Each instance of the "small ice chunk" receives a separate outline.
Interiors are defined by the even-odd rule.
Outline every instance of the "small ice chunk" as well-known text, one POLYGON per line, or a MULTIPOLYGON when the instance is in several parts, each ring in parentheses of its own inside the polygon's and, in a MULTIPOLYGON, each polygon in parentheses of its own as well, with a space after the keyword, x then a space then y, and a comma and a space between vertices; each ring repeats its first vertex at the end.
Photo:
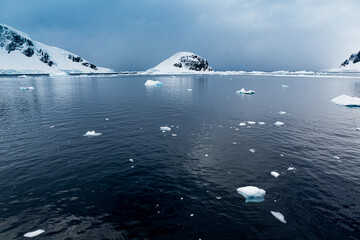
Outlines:
POLYGON ((217 196, 216 199, 219 200, 223 197, 217 196))
POLYGON ((84 136, 99 136, 103 134, 101 133, 97 133, 94 131, 87 131, 84 136))
POLYGON ((275 171, 271 171, 271 175, 276 178, 280 175, 279 173, 275 171))
POLYGON ((253 125, 257 123, 253 121, 247 121, 248 124, 253 125))
POLYGON ((108 118, 104 119, 107 121, 110 119, 108 118))
POLYGON ((21 90, 29 91, 30 90, 34 90, 34 87, 30 87, 32 86, 28 87, 20 87, 21 90))
POLYGON ((295 169, 295 167, 290 167, 286 170, 290 171, 294 171, 295 169))
POLYGON ((243 122, 238 125, 240 126, 246 126, 246 123, 243 122))
POLYGON ((282 115, 286 114, 286 111, 279 111, 278 114, 282 115))
POLYGON ((250 95, 255 93, 255 91, 251 90, 246 91, 243 87, 242 89, 235 92, 238 94, 245 94, 250 95))
POLYGON ((190 217, 193 217, 194 215, 195 214, 190 214, 190 217))
POLYGON ((205 154, 205 157, 208 157, 208 154, 205 154))
POLYGON ((335 156, 334 155, 334 159, 339 160, 340 158, 341 157, 335 156))
POLYGON ((283 155, 285 154, 280 154, 281 157, 285 156, 283 155))
POLYGON ((282 214, 279 212, 271 211, 271 214, 280 221, 285 224, 287 223, 287 222, 284 217, 283 214, 282 214))
POLYGON ((159 128, 161 129, 159 130, 164 131, 171 131, 171 128, 166 126, 164 126, 159 128))
POLYGON ((284 122, 278 121, 274 123, 274 125, 279 126, 283 126, 285 124, 283 123, 284 122))
POLYGON ((176 137, 178 135, 176 134, 171 134, 171 136, 176 137))
POLYGON ((248 150, 252 153, 255 153, 255 149, 250 149, 248 150))
POLYGON ((350 107, 360 107, 360 98, 356 97, 352 97, 342 94, 344 95, 341 95, 332 99, 331 101, 336 104, 350 107))
POLYGON ((265 122, 258 122, 259 125, 265 125, 265 122))
POLYGON ((283 88, 289 88, 289 86, 288 85, 284 85, 284 84, 280 86, 283 88))
POLYGON ((245 199, 245 202, 260 202, 264 201, 264 196, 266 195, 266 191, 257 187, 253 186, 245 186, 247 187, 242 187, 237 189, 237 192, 242 195, 245 199))
POLYGON ((189 91, 189 92, 193 90, 189 88, 189 89, 186 90, 189 91))
POLYGON ((360 127, 358 127, 354 130, 359 131, 360 131, 360 127))
POLYGON ((56 126, 52 125, 51 124, 50 128, 54 128, 56 126))
POLYGON ((159 81, 147 80, 144 85, 147 86, 159 86, 163 85, 163 83, 159 81))
POLYGON ((129 162, 133 162, 135 161, 131 158, 130 160, 129 158, 129 162))
POLYGON ((31 232, 29 232, 23 235, 24 237, 29 238, 35 237, 45 232, 43 229, 38 229, 38 230, 31 232))

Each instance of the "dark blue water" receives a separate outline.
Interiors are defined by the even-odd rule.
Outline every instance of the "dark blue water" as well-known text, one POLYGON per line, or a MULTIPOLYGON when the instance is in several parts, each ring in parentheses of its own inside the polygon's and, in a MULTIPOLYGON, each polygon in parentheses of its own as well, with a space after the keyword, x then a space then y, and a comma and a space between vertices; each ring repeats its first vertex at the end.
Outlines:
POLYGON ((24 233, 40 229, 46 230, 37 239, 257 239, 360 239, 360 133, 354 130, 360 126, 360 108, 340 107, 329 101, 342 93, 360 97, 360 79, 245 76, 180 76, 173 79, 169 77, 125 76, 109 78, 86 77, 58 78, 0 78, 0 239, 21 239, 24 233), (266 190, 265 201, 258 203, 245 203, 245 199, 237 193, 236 188, 251 185, 266 190), (143 84, 148 78, 163 81, 163 87, 147 88, 143 84), (257 91, 253 96, 242 96, 234 93, 243 87, 257 91), (282 212, 288 224, 283 224, 271 215, 270 211, 282 212), (264 121, 266 125, 238 126, 242 121, 264 121), (104 134, 97 137, 83 137, 91 129, 104 134), (20 86, 34 86, 34 91, 20 91, 20 86), (164 133, 158 129, 166 124, 173 131, 164 133), (282 174, 277 178, 271 177, 270 170, 282 174), (275 121, 284 121, 285 126, 274 126, 275 121), (281 89, 280 84, 290 85, 285 89, 281 89), (285 111, 289 114, 281 115, 277 111, 285 111), (288 171, 288 167, 295 167, 295 171, 288 171), (255 149, 255 154, 248 150, 255 149))

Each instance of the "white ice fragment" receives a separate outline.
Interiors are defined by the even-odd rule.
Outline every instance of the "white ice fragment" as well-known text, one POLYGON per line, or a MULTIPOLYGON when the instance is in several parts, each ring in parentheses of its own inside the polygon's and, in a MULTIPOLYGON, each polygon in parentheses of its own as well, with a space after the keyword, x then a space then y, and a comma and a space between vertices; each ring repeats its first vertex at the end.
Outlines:
POLYGON ((358 127, 354 130, 359 131, 360 131, 360 127, 358 127))
POLYGON ((29 238, 35 237, 45 232, 43 229, 38 229, 38 230, 31 232, 29 232, 23 235, 24 237, 29 238))
POLYGON ((335 156, 334 155, 334 159, 339 160, 340 158, 341 157, 335 156))
POLYGON ((341 95, 332 99, 331 101, 336 104, 351 107, 360 107, 360 98, 356 97, 352 97, 342 94, 344 95, 341 95))
POLYGON ((285 156, 283 155, 285 154, 280 154, 281 157, 285 156))
POLYGON ((282 122, 278 121, 274 123, 274 125, 279 126, 283 126, 285 124, 282 122))
POLYGON ((205 157, 208 157, 208 154, 205 154, 205 157))
POLYGON ((34 90, 34 87, 20 87, 21 90, 29 91, 30 90, 34 90))
POLYGON ((295 167, 290 167, 286 170, 290 171, 294 171, 295 169, 295 167))
POLYGON ((219 200, 223 197, 217 196, 216 199, 219 200))
POLYGON ((245 199, 245 202, 260 202, 264 201, 264 197, 266 193, 265 190, 259 188, 254 186, 245 186, 247 187, 242 187, 237 189, 237 192, 242 195, 245 199))
POLYGON ((54 128, 56 126, 52 125, 51 124, 50 128, 54 128))
POLYGON ((242 89, 235 92, 238 94, 245 94, 250 95, 255 93, 255 91, 251 90, 246 91, 243 87, 242 89))
POLYGON ((275 171, 271 171, 271 175, 276 178, 280 175, 279 173, 275 171))
POLYGON ((183 197, 181 197, 180 200, 183 200, 183 197))
POLYGON ((247 121, 248 124, 253 125, 257 123, 253 121, 247 121))
POLYGON ((284 85, 284 84, 280 86, 283 88, 289 88, 289 86, 288 85, 284 85))
POLYGON ((265 125, 265 122, 258 122, 259 125, 265 125))
POLYGON ((171 134, 171 136, 176 137, 178 135, 176 134, 171 134))
POLYGON ((188 92, 189 90, 189 92, 193 90, 191 89, 187 89, 188 92))
POLYGON ((284 217, 283 214, 282 214, 279 212, 271 211, 271 214, 280 221, 285 224, 287 223, 287 222, 284 217))
POLYGON ((131 166, 131 168, 134 168, 134 166, 131 166))
POLYGON ((87 131, 84 136, 99 136, 103 134, 101 133, 97 133, 94 131, 87 131))
POLYGON ((243 122, 238 125, 240 126, 246 126, 246 123, 243 122))
POLYGON ((194 215, 195 214, 190 214, 190 217, 193 217, 194 215))
POLYGON ((161 129, 159 130, 164 131, 171 131, 171 128, 166 126, 164 126, 159 128, 161 129))
POLYGON ((129 159, 129 162, 134 162, 134 160, 133 159, 129 159))
POLYGON ((252 153, 255 153, 255 149, 250 149, 248 150, 252 153))
POLYGON ((286 111, 279 111, 278 114, 282 115, 286 114, 286 111))
POLYGON ((147 86, 159 86, 163 85, 163 83, 159 81, 147 80, 144 85, 147 86))
POLYGON ((104 119, 107 121, 110 119, 108 118, 104 119))

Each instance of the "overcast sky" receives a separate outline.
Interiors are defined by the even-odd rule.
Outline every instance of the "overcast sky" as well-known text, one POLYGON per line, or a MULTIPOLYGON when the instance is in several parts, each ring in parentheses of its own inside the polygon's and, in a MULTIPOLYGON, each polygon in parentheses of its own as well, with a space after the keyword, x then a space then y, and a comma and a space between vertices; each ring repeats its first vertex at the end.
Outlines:
POLYGON ((100 66, 109 67, 118 71, 125 70, 145 70, 156 65, 160 62, 178 51, 190 51, 206 58, 215 70, 316 70, 335 67, 351 54, 360 50, 360 0, 246 0, 222 0, 216 1, 204 0, 79 0, 0 0, 0 22, 11 26, 28 34, 35 40, 73 52, 100 66))

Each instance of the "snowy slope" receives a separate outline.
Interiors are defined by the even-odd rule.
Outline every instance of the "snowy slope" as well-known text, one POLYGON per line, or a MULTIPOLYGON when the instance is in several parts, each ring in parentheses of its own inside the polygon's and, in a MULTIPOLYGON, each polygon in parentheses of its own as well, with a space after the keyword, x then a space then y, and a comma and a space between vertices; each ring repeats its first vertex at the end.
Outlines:
POLYGON ((31 73, 47 73, 54 74, 63 72, 70 73, 106 73, 113 72, 113 70, 105 68, 98 67, 75 54, 69 52, 56 47, 52 47, 33 40, 26 34, 6 25, 0 24, 0 73, 9 73, 7 74, 18 73, 22 74, 31 73))
POLYGON ((208 64, 207 60, 193 53, 189 52, 178 52, 155 67, 147 70, 146 73, 166 73, 164 74, 171 73, 192 73, 211 72, 212 68, 208 64))
POLYGON ((360 51, 357 53, 351 54, 349 58, 347 59, 337 68, 330 69, 329 71, 334 72, 360 72, 360 51))

